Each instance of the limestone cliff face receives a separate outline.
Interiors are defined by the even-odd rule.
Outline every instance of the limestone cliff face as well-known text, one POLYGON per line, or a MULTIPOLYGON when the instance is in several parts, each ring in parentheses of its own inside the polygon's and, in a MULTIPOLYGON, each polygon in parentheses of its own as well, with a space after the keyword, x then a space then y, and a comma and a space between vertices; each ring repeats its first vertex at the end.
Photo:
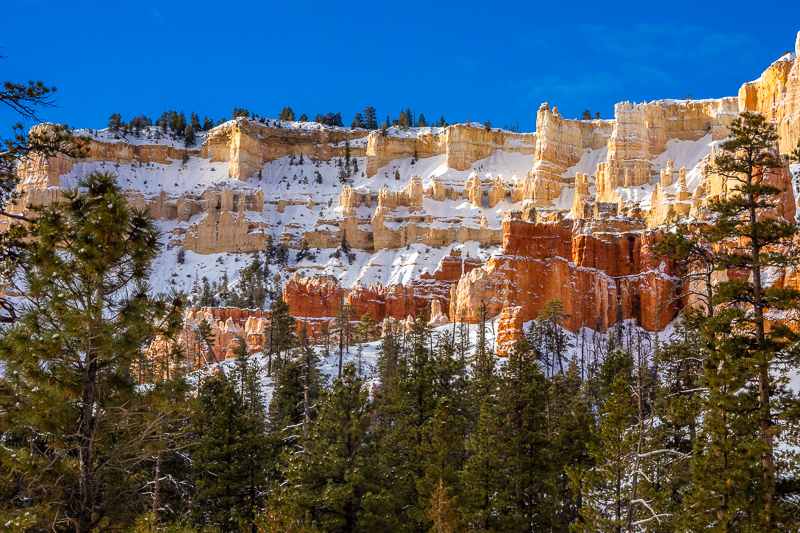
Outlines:
POLYGON ((263 220, 251 220, 249 213, 260 213, 264 204, 264 194, 260 189, 252 194, 248 194, 225 188, 219 190, 207 190, 205 194, 203 212, 199 220, 188 227, 184 234, 183 248, 203 254, 226 252, 253 252, 266 249, 268 235, 263 230, 267 226, 263 220))
MULTIPOLYGON (((23 196, 16 206, 12 207, 12 212, 21 212, 27 204, 46 205, 61 198, 61 176, 71 172, 77 160, 60 155, 49 157, 34 155, 19 162, 18 171, 20 179, 19 189, 23 196)), ((191 148, 187 150, 166 144, 147 144, 145 139, 136 138, 136 143, 123 140, 111 142, 100 140, 90 135, 83 137, 88 140, 86 157, 80 161, 87 163, 98 161, 126 165, 133 163, 143 165, 151 163, 166 164, 184 158, 184 151, 188 156, 198 155, 200 151, 191 148)), ((32 127, 29 133, 45 133, 52 129, 52 124, 44 123, 32 127)))
POLYGON ((764 115, 769 119, 776 121, 779 138, 779 148, 782 153, 789 153, 795 148, 800 137, 800 70, 800 31, 796 39, 795 54, 786 54, 768 68, 759 79, 745 84, 740 88, 738 96, 740 110, 756 111, 764 115))
POLYGON ((696 141, 711 133, 712 141, 725 139, 729 133, 728 127, 738 114, 738 102, 732 97, 718 100, 678 102, 673 100, 639 104, 624 102, 616 105, 614 130, 608 144, 608 154, 603 169, 598 169, 597 186, 597 199, 603 202, 615 202, 619 200, 614 190, 621 186, 627 188, 647 184, 652 185, 654 177, 651 161, 667 150, 667 141, 696 141))
POLYGON ((210 131, 206 140, 202 147, 201 156, 215 162, 230 162, 229 176, 245 181, 261 169, 265 163, 284 157, 293 155, 323 161, 345 157, 345 141, 351 142, 350 153, 352 157, 363 157, 365 153, 364 143, 355 142, 368 136, 367 130, 351 130, 340 128, 327 128, 309 123, 309 128, 283 128, 268 126, 243 118, 230 121, 210 131))
POLYGON ((408 316, 427 315, 435 308, 444 316, 448 316, 450 305, 451 286, 463 276, 480 267, 483 263, 480 259, 464 256, 457 252, 452 252, 441 260, 433 274, 425 273, 407 285, 384 286, 379 283, 370 286, 357 284, 350 290, 341 287, 337 280, 331 277, 304 277, 294 273, 284 289, 284 297, 290 308, 291 314, 298 320, 307 324, 310 330, 318 334, 322 324, 331 321, 344 303, 351 304, 359 317, 368 311, 378 323, 388 319, 405 320, 408 316))
MULTIPOLYGON (((615 322, 620 305, 623 318, 635 318, 644 328, 653 329, 658 307, 669 299, 673 289, 672 265, 653 259, 649 248, 658 239, 655 232, 573 233, 573 223, 568 221, 540 224, 524 221, 519 213, 508 213, 503 223, 504 241, 502 251, 485 265, 462 277, 452 290, 451 305, 455 318, 474 322, 479 308, 485 304, 489 317, 497 316, 506 308, 520 306, 520 310, 515 312, 515 321, 527 321, 535 318, 546 301, 557 298, 564 302, 566 312, 571 315, 565 326, 572 331, 584 326, 603 330, 615 322)), ((659 323, 662 328, 674 316, 674 308, 667 306, 660 312, 659 323)))
POLYGON ((549 104, 543 103, 537 114, 537 141, 534 166, 516 197, 517 200, 529 201, 536 207, 546 207, 560 195, 563 188, 574 181, 574 176, 563 176, 568 169, 578 163, 586 150, 597 150, 606 146, 612 133, 613 122, 600 120, 589 121, 567 120, 561 116, 556 108, 551 111, 549 104))
POLYGON ((497 150, 527 154, 533 154, 536 144, 536 133, 516 133, 461 124, 446 127, 425 129, 416 134, 383 136, 378 132, 370 133, 367 149, 367 176, 374 176, 380 168, 396 159, 413 157, 426 158, 446 154, 446 166, 458 170, 466 170, 475 162, 488 157, 497 150))
POLYGON ((204 365, 203 354, 209 364, 229 358, 237 338, 244 339, 251 353, 259 351, 263 345, 264 338, 263 333, 269 322, 269 313, 258 309, 219 308, 204 307, 187 309, 184 318, 184 328, 179 341, 186 347, 188 357, 194 359, 193 364, 199 367, 204 365), (211 335, 214 339, 213 354, 213 359, 206 346, 199 345, 195 329, 204 321, 211 327, 211 335))

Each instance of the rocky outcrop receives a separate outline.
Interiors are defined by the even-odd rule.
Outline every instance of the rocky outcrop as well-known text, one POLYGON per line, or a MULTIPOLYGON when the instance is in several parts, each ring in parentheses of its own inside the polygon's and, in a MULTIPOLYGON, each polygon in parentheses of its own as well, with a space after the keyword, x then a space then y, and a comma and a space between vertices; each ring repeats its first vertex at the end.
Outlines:
POLYGON ((350 157, 363 157, 366 153, 365 141, 369 131, 357 129, 330 128, 314 123, 305 123, 304 127, 282 127, 268 126, 249 119, 240 118, 211 129, 202 147, 201 156, 214 162, 230 162, 229 176, 241 180, 246 180, 261 169, 265 163, 289 156, 301 156, 315 160, 329 161, 333 158, 345 158, 346 142, 350 142, 350 157))
POLYGON ((190 250, 203 254, 226 252, 252 252, 266 249, 267 240, 266 223, 261 219, 251 219, 250 213, 260 213, 264 204, 264 195, 261 189, 256 190, 249 194, 241 190, 235 192, 231 189, 224 188, 219 190, 207 190, 204 199, 203 213, 197 221, 186 228, 177 230, 184 234, 182 245, 184 249, 190 250))
POLYGON ((408 158, 426 158, 445 154, 447 167, 459 170, 466 170, 475 162, 488 157, 498 150, 528 154, 533 153, 536 145, 536 133, 517 133, 463 124, 456 124, 445 128, 420 128, 407 131, 392 131, 391 135, 385 136, 378 132, 371 132, 367 146, 367 177, 373 176, 383 167, 395 159, 408 158))
MULTIPOLYGON (((518 320, 526 321, 536 318, 545 301, 558 298, 564 303, 566 313, 571 314, 565 326, 572 331, 585 326, 603 330, 616 321, 618 310, 624 319, 635 318, 644 328, 653 329, 659 307, 670 299, 675 283, 670 262, 653 259, 650 249, 657 239, 657 233, 644 231, 617 231, 610 233, 599 231, 573 232, 573 222, 534 223, 523 220, 519 212, 510 212, 503 222, 503 250, 484 266, 462 277, 453 288, 451 299, 452 318, 474 322, 479 308, 485 304, 489 317, 497 316, 507 307, 519 307, 518 320)), ((674 316, 675 306, 665 305, 659 315, 659 324, 664 325, 674 316)))
POLYGON ((352 305, 357 316, 362 316, 368 311, 378 324, 388 319, 404 320, 409 316, 415 317, 421 314, 432 320, 441 321, 447 319, 452 284, 484 263, 480 260, 454 251, 442 259, 433 274, 425 273, 407 285, 391 285, 387 287, 380 284, 366 285, 358 283, 350 290, 341 287, 335 278, 321 276, 307 278, 294 273, 284 289, 284 299, 289 305, 291 314, 298 320, 306 323, 313 332, 318 332, 322 324, 331 321, 346 302, 352 305))
POLYGON ((556 108, 551 109, 547 103, 543 103, 537 114, 537 141, 534 166, 531 172, 527 174, 524 182, 514 201, 528 201, 537 207, 547 207, 560 195, 563 188, 572 184, 575 176, 564 175, 570 167, 574 166, 581 160, 585 150, 597 150, 605 147, 612 132, 613 122, 600 120, 588 121, 569 120, 562 117, 556 108))
POLYGON ((210 364, 230 358, 236 339, 240 338, 244 340, 250 352, 255 353, 262 349, 264 337, 263 333, 269 322, 269 313, 260 309, 216 308, 203 307, 199 309, 193 308, 187 309, 184 318, 184 329, 179 339, 188 351, 187 355, 194 365, 198 367, 207 363, 210 364), (197 328, 204 320, 211 328, 211 338, 213 342, 213 356, 209 351, 207 345, 201 342, 197 334, 197 328))
POLYGON ((447 316, 443 312, 441 307, 441 303, 437 298, 431 302, 431 310, 430 310, 428 326, 431 327, 437 327, 445 325, 450 322, 447 316))
POLYGON ((794 54, 788 53, 775 62, 763 73, 759 79, 745 84, 740 88, 738 96, 739 108, 742 110, 755 111, 776 122, 779 139, 779 148, 782 153, 789 153, 796 147, 800 136, 800 69, 800 32, 798 32, 794 54))
POLYGON ((522 319, 522 306, 515 306, 513 307, 504 307, 501 312, 498 319, 497 324, 496 352, 499 357, 507 357, 516 342, 524 337, 524 322, 522 319))

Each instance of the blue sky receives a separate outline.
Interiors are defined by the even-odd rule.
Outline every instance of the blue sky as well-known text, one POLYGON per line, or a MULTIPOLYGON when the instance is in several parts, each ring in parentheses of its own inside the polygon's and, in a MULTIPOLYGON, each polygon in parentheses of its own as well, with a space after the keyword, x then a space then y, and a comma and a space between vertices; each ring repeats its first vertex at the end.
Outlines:
MULTIPOLYGON (((19 82, 34 78, 58 87, 58 108, 43 112, 41 118, 78 127, 106 127, 110 113, 120 112, 125 120, 142 113, 155 119, 167 108, 228 119, 234 106, 243 107, 262 116, 276 117, 285 105, 312 117, 318 113, 340 112, 348 126, 354 114, 372 105, 381 121, 407 107, 434 120, 443 115, 449 123, 490 119, 495 126, 518 124, 523 131, 534 131, 537 107, 546 100, 566 117, 577 117, 586 108, 610 119, 615 102, 678 98, 689 92, 696 98, 734 96, 742 83, 754 79, 785 51, 793 49, 800 22, 800 1, 769 2, 769 9, 749 15, 748 3, 581 2, 577 1, 532 2, 410 1, 401 2, 267 1, 124 2, 5 0, 0 45, 0 79, 19 82)), ((0 134, 18 119, 8 110, 0 108, 0 134)))

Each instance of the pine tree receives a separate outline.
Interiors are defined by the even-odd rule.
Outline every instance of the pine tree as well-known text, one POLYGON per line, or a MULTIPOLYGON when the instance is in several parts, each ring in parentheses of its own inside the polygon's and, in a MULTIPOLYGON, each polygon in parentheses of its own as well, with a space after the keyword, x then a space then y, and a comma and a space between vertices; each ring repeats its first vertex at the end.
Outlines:
POLYGON ((1 483, 9 490, 0 507, 6 520, 16 516, 30 516, 30 527, 64 528, 87 533, 106 520, 125 524, 140 502, 136 475, 118 476, 119 471, 133 472, 150 457, 144 445, 158 437, 158 429, 169 414, 156 412, 147 391, 137 388, 133 371, 143 356, 142 347, 157 331, 170 336, 180 328, 181 298, 165 299, 150 297, 147 288, 150 266, 159 249, 157 229, 145 213, 130 209, 123 192, 112 174, 95 172, 80 180, 76 189, 63 191, 64 201, 34 209, 35 217, 28 227, 15 226, 13 235, 20 240, 20 254, 6 265, 6 274, 19 274, 5 281, 26 299, 25 314, 0 338, 0 359, 6 377, 0 385, 0 424, 4 445, 0 450, 1 483))
POLYGON ((632 390, 633 382, 633 359, 630 353, 621 349, 617 349, 608 354, 601 369, 601 390, 603 395, 597 432, 589 447, 589 453, 595 465, 588 469, 568 469, 574 491, 581 495, 580 521, 573 526, 574 531, 621 533, 625 523, 629 501, 628 479, 632 458, 636 445, 636 433, 630 430, 636 421, 635 400, 632 390))
POLYGON ((359 342, 364 343, 374 341, 378 336, 377 327, 374 320, 369 312, 367 312, 362 316, 358 328, 357 326, 356 335, 359 342))
POLYGON ((530 348, 524 340, 517 343, 509 356, 508 363, 501 368, 499 378, 500 384, 497 402, 497 411, 500 416, 496 422, 497 433, 502 436, 498 443, 498 449, 502 462, 507 465, 503 488, 496 498, 500 513, 499 518, 505 530, 538 532, 551 528, 556 517, 551 479, 552 456, 548 451, 548 437, 547 410, 548 384, 534 357, 530 348))
MULTIPOLYGON (((800 302, 800 292, 790 287, 777 288, 766 286, 767 272, 797 266, 798 258, 790 243, 798 231, 794 224, 781 218, 778 197, 782 191, 772 184, 772 176, 784 163, 777 154, 775 127, 759 114, 744 112, 731 124, 731 138, 721 145, 721 152, 715 162, 715 171, 727 181, 729 193, 709 206, 715 215, 713 224, 695 233, 684 231, 671 239, 679 241, 684 237, 686 254, 697 263, 702 263, 706 272, 733 269, 748 274, 735 280, 719 282, 712 292, 709 272, 705 280, 708 319, 698 322, 705 348, 702 352, 709 388, 707 401, 703 408, 705 421, 718 426, 703 428, 713 436, 698 442, 701 447, 711 446, 723 439, 747 439, 746 432, 738 433, 729 420, 739 420, 735 404, 724 401, 730 394, 741 395, 743 405, 748 394, 758 394, 758 408, 748 412, 757 421, 762 444, 760 466, 737 462, 737 471, 751 474, 760 467, 765 495, 762 518, 753 511, 748 511, 749 520, 764 527, 780 527, 782 507, 777 497, 775 451, 780 426, 796 424, 796 416, 778 407, 790 399, 779 384, 786 379, 786 367, 797 364, 796 356, 786 348, 797 342, 798 335, 780 321, 766 327, 765 320, 771 314, 797 308, 800 302), (718 419, 708 413, 716 408, 711 398, 719 398, 718 419), (710 369, 710 361, 715 361, 720 368, 710 369), (736 341, 747 346, 744 354, 736 341), (741 388, 734 394, 730 389, 741 388), (755 382, 755 393, 750 387, 755 382)), ((735 442, 731 442, 734 451, 741 447, 735 442)), ((748 426, 742 417, 742 427, 748 426)))
POLYGON ((467 395, 468 382, 465 361, 456 356, 454 347, 450 340, 444 340, 438 349, 432 352, 434 377, 434 394, 437 401, 433 417, 429 425, 430 438, 426 441, 423 449, 424 465, 424 476, 417 481, 418 490, 423 499, 423 506, 429 510, 428 519, 432 510, 440 508, 441 502, 436 499, 442 483, 459 494, 463 493, 463 485, 459 475, 463 469, 466 457, 466 441, 470 422, 468 414, 467 395))
POLYGON ((193 146, 195 143, 195 128, 190 124, 185 126, 184 133, 184 142, 186 146, 193 146))
POLYGON ((440 479, 439 483, 431 495, 431 505, 428 512, 428 517, 432 524, 431 533, 457 533, 460 529, 460 521, 455 509, 454 500, 449 494, 449 488, 444 485, 444 481, 440 479))
POLYGON ((426 120, 424 116, 421 112, 418 118, 417 125, 419 127, 428 127, 427 121, 426 120))
POLYGON ((273 355, 276 359, 274 367, 279 368, 288 354, 289 350, 295 346, 297 341, 296 322, 289 312, 290 310, 288 305, 285 301, 281 293, 273 303, 270 308, 270 321, 264 333, 265 337, 265 343, 264 348, 265 354, 269 356, 267 369, 268 375, 271 375, 273 368, 273 355))
POLYGON ((318 417, 311 425, 310 436, 304 447, 304 453, 295 455, 291 461, 286 488, 280 496, 297 519, 311 521, 324 532, 346 532, 371 531, 380 510, 372 508, 370 495, 376 488, 374 469, 375 449, 369 429, 372 410, 363 381, 357 377, 354 365, 348 364, 344 369, 342 378, 334 380, 333 388, 321 397, 318 417))
POLYGON ((558 299, 546 301, 540 311, 539 316, 531 326, 528 336, 529 342, 536 347, 538 355, 542 361, 548 374, 552 375, 557 367, 559 374, 564 374, 564 360, 568 351, 572 346, 571 340, 563 328, 565 321, 571 316, 565 313, 563 303, 558 299))
POLYGON ((758 378, 757 367, 752 364, 749 337, 736 332, 732 326, 740 311, 724 309, 701 325, 706 341, 704 359, 704 375, 701 382, 707 389, 692 460, 692 482, 685 502, 685 511, 680 522, 686 528, 695 530, 706 529, 725 531, 768 531, 765 517, 769 493, 762 459, 767 450, 764 441, 759 438, 759 417, 752 415, 759 412, 759 395, 757 389, 749 385, 758 378))
POLYGON ((590 120, 592 119, 591 112, 587 109, 585 109, 582 114, 581 116, 581 120, 590 120))
POLYGON ((186 126, 186 121, 184 113, 180 112, 176 118, 176 125, 174 131, 178 134, 184 133, 186 126))
POLYGON ((294 121, 295 119, 295 115, 291 107, 284 107, 281 112, 279 118, 279 120, 284 121, 294 121))
POLYGON ((494 354, 480 340, 475 356, 469 393, 469 399, 473 412, 473 426, 467 444, 468 455, 462 475, 464 487, 461 509, 464 522, 471 531, 497 531, 501 525, 500 514, 504 504, 495 496, 502 492, 507 485, 506 476, 497 474, 506 470, 500 453, 496 421, 504 415, 498 410, 497 393, 499 384, 494 354))
POLYGON ((116 132, 120 130, 121 122, 121 115, 117 113, 113 113, 109 118, 108 129, 110 131, 116 132))
POLYGON ((255 513, 261 504, 262 489, 266 482, 264 467, 268 449, 264 430, 263 407, 260 403, 260 387, 256 380, 257 375, 247 358, 246 350, 239 350, 237 365, 230 381, 221 375, 207 377, 200 387, 194 425, 198 443, 193 451, 193 466, 190 478, 194 488, 192 503, 192 519, 197 526, 214 526, 223 531, 240 531, 239 524, 247 525, 249 530, 255 533, 255 513), (246 396, 241 395, 237 389, 244 391, 246 396))
POLYGON ((437 414, 436 372, 434 359, 429 349, 430 332, 424 318, 419 316, 410 331, 408 351, 398 359, 393 379, 388 383, 378 405, 379 415, 382 421, 379 456, 382 462, 381 469, 387 476, 380 495, 381 506, 396 522, 391 526, 394 531, 424 531, 428 529, 427 501, 438 478, 430 484, 420 484, 426 477, 426 454, 431 448, 431 428, 437 414))
POLYGON ((364 119, 361 113, 356 113, 356 114, 352 123, 351 124, 351 128, 364 128, 364 119))
POLYGON ((363 112, 363 123, 365 128, 370 130, 374 130, 378 129, 378 125, 376 115, 376 111, 374 107, 368 106, 363 112))
POLYGON ((408 129, 412 123, 410 121, 408 116, 405 111, 401 110, 397 120, 397 124, 400 128, 404 129, 408 129))

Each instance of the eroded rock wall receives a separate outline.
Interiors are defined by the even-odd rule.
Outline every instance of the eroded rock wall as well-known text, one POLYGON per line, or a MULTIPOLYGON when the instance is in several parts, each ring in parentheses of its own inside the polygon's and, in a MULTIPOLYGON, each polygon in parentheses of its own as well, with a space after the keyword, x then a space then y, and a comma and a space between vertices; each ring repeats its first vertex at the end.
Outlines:
POLYGON ((371 132, 367 148, 367 176, 374 176, 380 168, 396 159, 416 157, 425 158, 441 155, 446 155, 446 165, 456 170, 466 170, 475 162, 488 157, 497 150, 527 154, 532 154, 536 146, 536 133, 514 133, 502 130, 490 129, 463 124, 456 124, 447 127, 426 129, 419 132, 400 135, 384 136, 379 132, 371 132))
POLYGON ((202 147, 201 157, 209 159, 213 162, 230 162, 229 176, 245 181, 261 169, 264 164, 290 155, 324 161, 345 157, 346 141, 351 142, 350 151, 351 157, 363 157, 366 152, 365 142, 356 142, 369 136, 369 131, 357 129, 330 128, 309 124, 308 128, 283 128, 265 125, 247 119, 241 118, 234 121, 230 121, 210 131, 202 147))
POLYGON ((779 148, 782 153, 788 153, 795 149, 800 138, 800 32, 798 32, 795 48, 795 54, 786 54, 768 68, 759 79, 745 84, 740 88, 738 96, 739 106, 741 110, 755 111, 764 115, 770 120, 776 121, 779 138, 779 148))
MULTIPOLYGON (((503 223, 503 250, 485 265, 462 277, 453 288, 451 304, 456 319, 474 322, 481 306, 485 306, 489 317, 499 316, 504 308, 521 307, 516 320, 528 321, 536 318, 545 301, 557 298, 562 301, 570 317, 565 324, 568 329, 575 330, 583 326, 604 330, 616 321, 619 311, 624 319, 632 318, 648 329, 653 329, 658 308, 671 297, 675 282, 670 262, 654 259, 649 249, 657 240, 657 233, 645 231, 605 233, 573 233, 573 222, 534 223, 523 220, 520 213, 508 213, 503 223)), ((662 327, 674 316, 674 309, 667 306, 660 312, 659 323, 662 327)))

